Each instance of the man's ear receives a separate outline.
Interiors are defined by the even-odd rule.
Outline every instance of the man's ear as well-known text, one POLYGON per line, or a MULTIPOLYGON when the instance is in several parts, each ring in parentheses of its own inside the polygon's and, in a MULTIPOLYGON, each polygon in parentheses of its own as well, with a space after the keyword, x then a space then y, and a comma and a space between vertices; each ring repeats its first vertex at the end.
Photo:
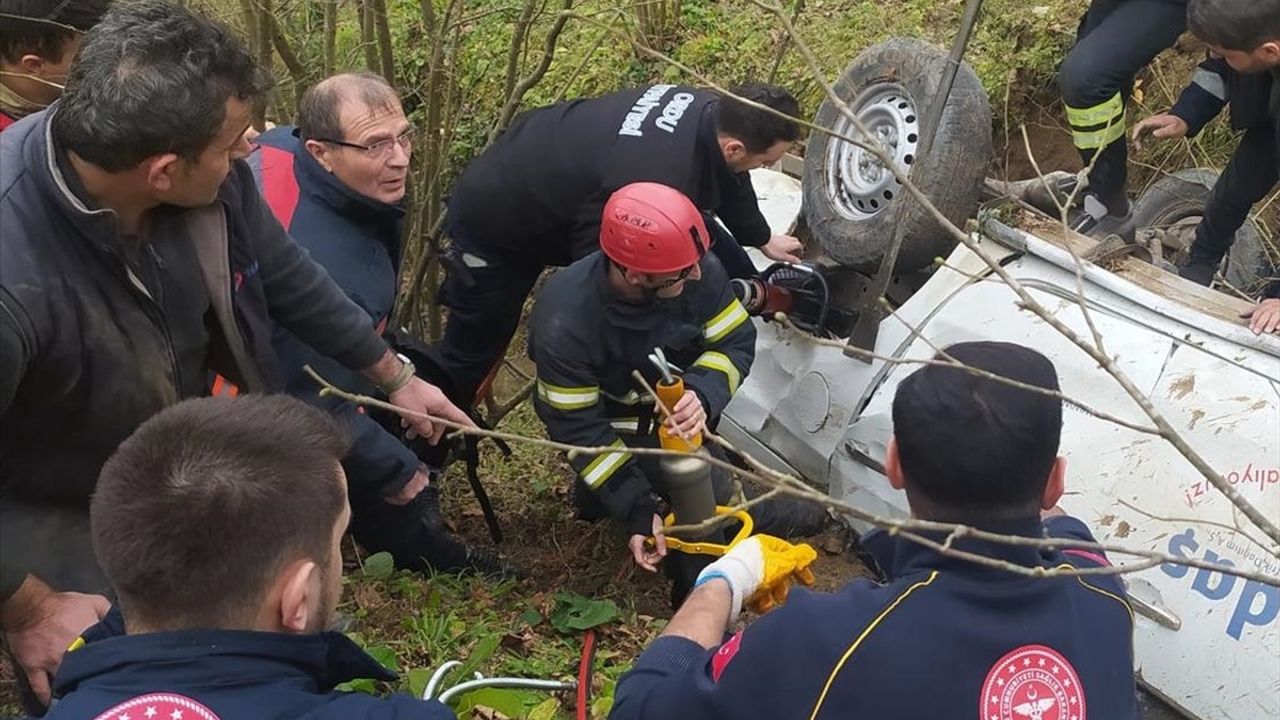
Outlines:
POLYGON ((744 143, 740 140, 731 136, 721 134, 719 138, 723 156, 727 162, 739 160, 747 155, 747 150, 744 143))
POLYGON ((279 624, 285 631, 295 633, 304 633, 311 627, 309 623, 314 608, 319 606, 314 601, 321 588, 320 567, 312 560, 299 560, 287 566, 283 579, 283 586, 280 597, 279 616, 279 624))
POLYGON ((1280 40, 1265 43, 1258 49, 1257 54, 1273 67, 1280 65, 1280 40))
POLYGON ((146 176, 149 187, 158 192, 166 192, 174 186, 176 176, 181 170, 181 158, 173 153, 164 153, 144 160, 146 167, 146 176))
POLYGON ((324 143, 314 140, 308 139, 304 144, 307 151, 323 169, 330 173, 334 171, 331 163, 328 158, 329 149, 324 143))
POLYGON ((1065 475, 1068 461, 1062 456, 1058 456, 1050 470, 1041 503, 1042 510, 1049 510, 1057 506, 1065 490, 1065 475))
POLYGON ((646 285, 648 278, 647 274, 629 269, 625 269, 623 273, 625 281, 630 285, 642 287, 646 285))
POLYGON ((38 77, 43 75, 45 67, 50 64, 48 60, 38 55, 31 53, 23 55, 19 63, 21 72, 38 77))
POLYGON ((905 487, 905 476, 902 469, 896 436, 891 436, 886 450, 885 465, 886 473, 891 487, 897 490, 903 490, 905 487))

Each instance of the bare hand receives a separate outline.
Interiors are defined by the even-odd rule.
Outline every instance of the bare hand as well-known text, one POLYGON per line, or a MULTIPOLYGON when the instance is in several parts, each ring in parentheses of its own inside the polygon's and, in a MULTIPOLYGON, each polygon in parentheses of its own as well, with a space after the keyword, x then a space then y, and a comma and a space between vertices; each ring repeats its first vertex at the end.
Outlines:
POLYGON ((788 235, 773 235, 767 243, 760 247, 761 252, 769 258, 777 262, 798 263, 802 262, 800 254, 803 250, 803 244, 796 237, 788 235))
POLYGON ((43 703, 48 704, 51 698, 51 682, 67 649, 82 632, 102 619, 110 609, 110 603, 104 596, 69 592, 55 592, 39 579, 29 576, 21 587, 5 604, 4 613, 6 617, 5 636, 10 649, 26 676, 32 690, 43 703))
POLYGON ((1185 137, 1189 131, 1188 123, 1181 118, 1171 114, 1166 113, 1147 118, 1136 124, 1132 132, 1132 137, 1135 149, 1142 150, 1142 136, 1149 132, 1154 139, 1176 139, 1185 137))
POLYGON ((405 505, 412 501, 416 496, 430 484, 430 478, 428 474, 419 470, 410 479, 402 489, 392 495, 384 497, 386 502, 393 505, 405 505))
POLYGON ((650 572, 656 572, 658 565, 667 554, 667 549, 662 518, 656 513, 653 517, 653 533, 651 543, 649 537, 639 534, 630 536, 628 544, 633 556, 634 561, 642 568, 650 572))
POLYGON ((691 390, 686 390, 671 412, 671 414, 664 422, 669 432, 686 440, 691 440, 706 429, 706 413, 696 393, 691 390))
MULTIPOLYGON (((465 426, 476 427, 467 414, 452 404, 440 389, 415 376, 402 388, 388 396, 389 402, 401 408, 419 413, 424 413, 465 426)), ((436 444, 448 428, 440 423, 434 423, 423 417, 404 417, 401 424, 411 431, 411 438, 414 434, 424 437, 432 445, 436 444)))
POLYGON ((1280 329, 1280 299, 1276 298, 1263 299, 1259 304, 1247 313, 1241 315, 1245 318, 1250 319, 1249 328, 1254 334, 1273 333, 1280 329))

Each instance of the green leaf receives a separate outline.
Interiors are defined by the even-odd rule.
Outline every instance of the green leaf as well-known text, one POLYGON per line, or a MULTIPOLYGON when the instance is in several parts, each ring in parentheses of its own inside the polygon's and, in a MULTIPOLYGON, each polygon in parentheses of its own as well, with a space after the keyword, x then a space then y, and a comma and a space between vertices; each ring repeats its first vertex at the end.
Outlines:
POLYGON ((610 696, 603 696, 594 698, 591 703, 590 714, 592 718, 602 718, 607 717, 612 706, 614 697, 610 696))
POLYGON ((573 593, 556 593, 556 608, 549 620, 558 632, 565 633, 589 629, 614 621, 619 616, 619 610, 612 600, 592 600, 573 593))
POLYGON ((373 695, 378 694, 376 684, 373 680, 362 678, 339 684, 334 689, 345 692, 358 692, 373 695))
POLYGON ((425 668, 415 668, 408 670, 406 681, 409 694, 416 698, 421 698, 424 692, 432 674, 432 670, 425 668))
POLYGON ((455 712, 458 718, 468 720, 472 717, 472 710, 477 706, 489 707, 509 717, 515 718, 523 716, 527 709, 538 702, 538 696, 525 691, 501 688, 482 688, 462 694, 458 699, 455 712))
POLYGON ((394 651, 390 647, 383 645, 376 645, 364 648, 366 652, 384 667, 394 672, 398 672, 398 667, 397 658, 394 651))
POLYGON ((529 609, 520 615, 518 619, 523 624, 532 627, 541 623, 544 619, 541 614, 537 610, 529 609))
POLYGON ((380 552, 369 556, 363 561, 363 574, 367 577, 374 579, 385 579, 391 577, 394 572, 394 561, 390 553, 386 552, 380 552))
POLYGON ((527 716, 527 720, 554 720, 560 707, 561 703, 557 698, 552 697, 545 700, 530 711, 527 716))
POLYGON ((471 649, 464 664, 457 672, 457 677, 468 677, 492 656, 501 643, 501 635, 487 635, 480 638, 471 649))

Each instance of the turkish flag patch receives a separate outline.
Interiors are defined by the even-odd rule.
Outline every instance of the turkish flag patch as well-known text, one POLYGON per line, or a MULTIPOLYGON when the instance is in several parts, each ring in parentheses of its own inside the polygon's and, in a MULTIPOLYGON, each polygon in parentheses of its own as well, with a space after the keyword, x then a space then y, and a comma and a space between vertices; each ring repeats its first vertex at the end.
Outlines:
POLYGON ((718 682, 725 669, 740 649, 742 634, 740 631, 719 648, 713 656, 711 661, 712 669, 712 678, 714 682, 718 682))
POLYGON ((1086 720, 1085 694, 1076 671, 1063 655, 1052 648, 1041 645, 1025 645, 1006 654, 989 669, 979 700, 979 720, 1086 720))
POLYGON ((134 698, 119 704, 96 716, 94 720, 222 720, 219 716, 202 704, 185 696, 169 693, 153 693, 134 698))

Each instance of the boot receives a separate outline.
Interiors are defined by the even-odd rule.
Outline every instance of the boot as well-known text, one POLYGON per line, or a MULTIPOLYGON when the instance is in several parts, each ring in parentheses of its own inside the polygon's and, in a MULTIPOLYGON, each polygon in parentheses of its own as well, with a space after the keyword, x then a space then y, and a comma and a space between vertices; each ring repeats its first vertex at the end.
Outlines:
POLYGON ((1132 206, 1126 198, 1115 201, 1110 207, 1094 194, 1086 194, 1080 208, 1074 208, 1068 212, 1068 220, 1074 231, 1099 239, 1111 235, 1117 235, 1128 242, 1133 242, 1137 233, 1132 211, 1132 206), (1114 207, 1123 203, 1121 212, 1114 207))

